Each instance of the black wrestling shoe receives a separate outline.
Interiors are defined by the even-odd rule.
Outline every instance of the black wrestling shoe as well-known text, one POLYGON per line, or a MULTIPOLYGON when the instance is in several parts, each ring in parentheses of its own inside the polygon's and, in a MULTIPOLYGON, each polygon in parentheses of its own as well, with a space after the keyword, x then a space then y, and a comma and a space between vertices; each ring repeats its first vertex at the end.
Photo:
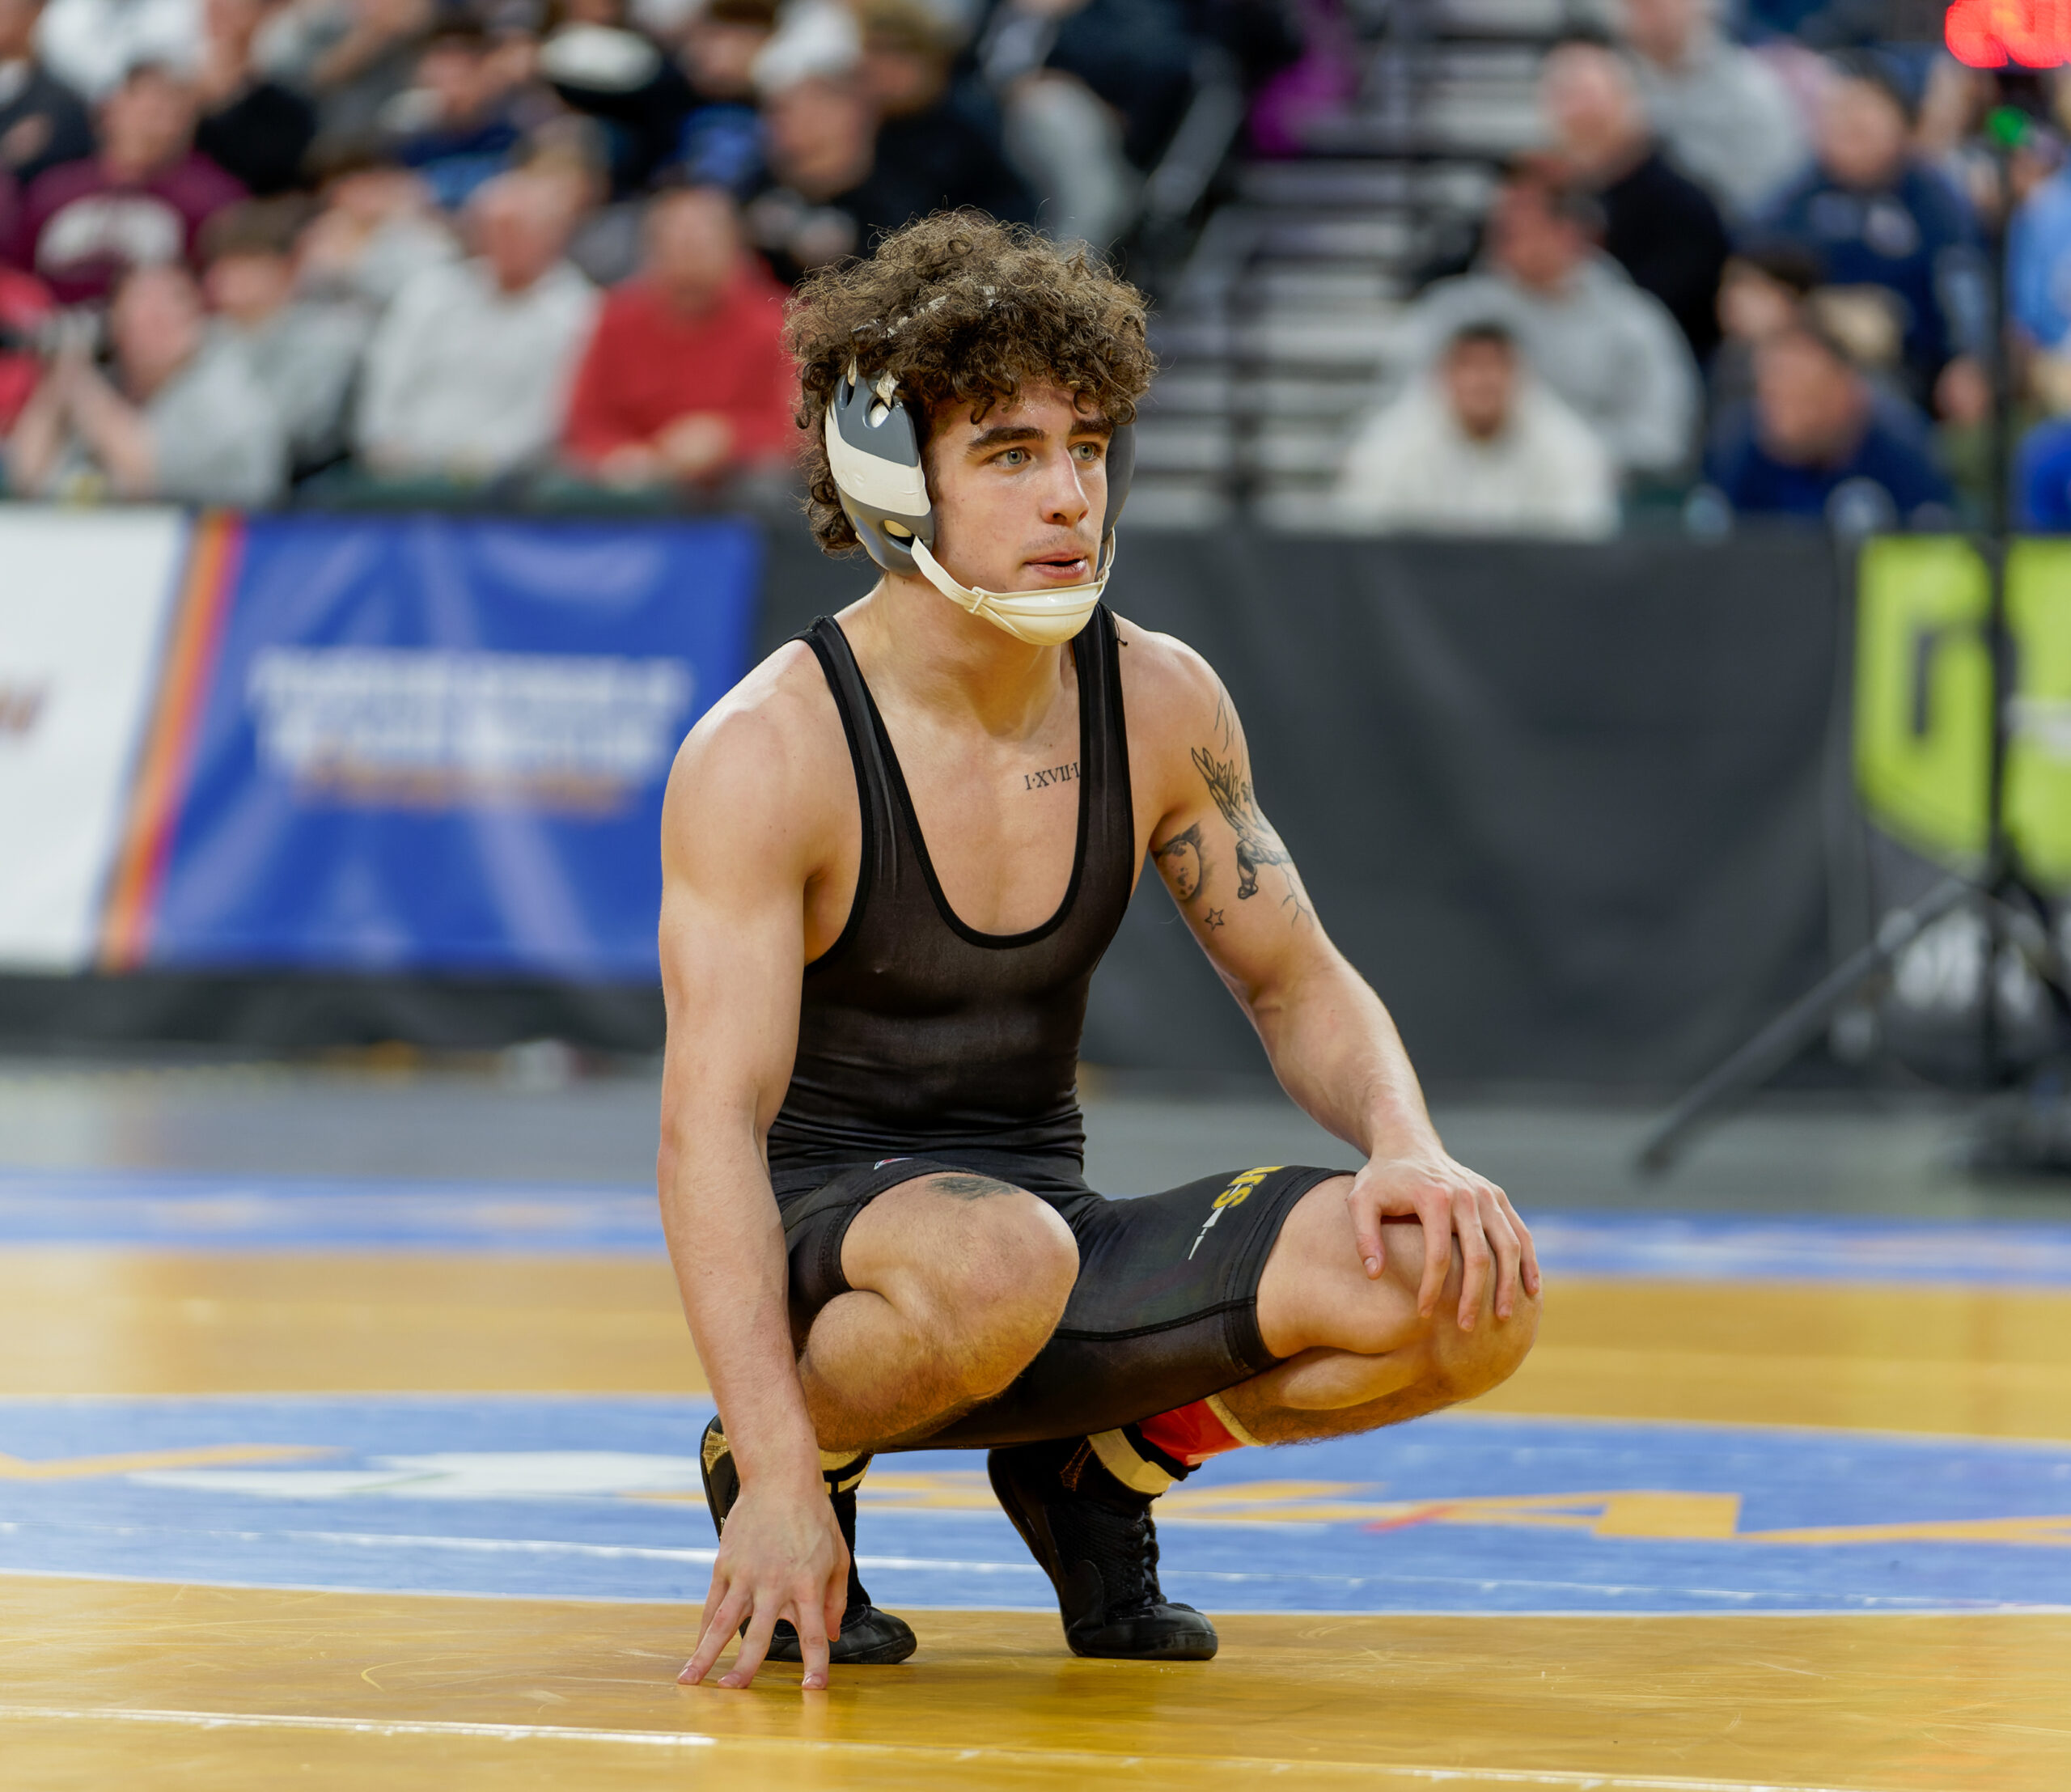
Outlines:
MULTIPOLYGON (((862 1584, 855 1562, 856 1491, 870 1459, 866 1455, 826 1476, 830 1497, 850 1559, 846 1606, 838 1637, 829 1638, 829 1663, 836 1665, 891 1664, 907 1659, 918 1646, 915 1633, 902 1619, 875 1608, 862 1584)), ((716 1529, 722 1532, 726 1517, 740 1492, 739 1476, 718 1417, 714 1417, 704 1433, 701 1455, 704 1491, 716 1529)), ((794 1625, 781 1619, 775 1625, 766 1660, 798 1663, 803 1657, 794 1625)))
POLYGON ((1158 1546, 1150 1512, 1153 1498, 1126 1487, 1105 1468, 1084 1438, 997 1449, 988 1453, 988 1476, 1002 1506, 1049 1578, 1057 1595, 1068 1646, 1080 1656, 1121 1659, 1206 1660, 1216 1654, 1219 1641, 1211 1622, 1193 1608, 1165 1600, 1158 1579, 1158 1546))

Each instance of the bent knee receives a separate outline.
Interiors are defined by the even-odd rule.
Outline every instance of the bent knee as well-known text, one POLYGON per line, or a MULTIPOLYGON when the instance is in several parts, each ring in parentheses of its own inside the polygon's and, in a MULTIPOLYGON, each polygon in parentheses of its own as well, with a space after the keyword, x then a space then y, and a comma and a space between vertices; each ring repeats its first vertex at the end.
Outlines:
POLYGON ((968 1312, 1028 1311, 1044 1316, 1053 1325, 1068 1299, 1080 1265, 1076 1243, 1069 1226, 1052 1207, 1034 1195, 1017 1190, 987 1201, 981 1223, 972 1227, 952 1272, 959 1304, 968 1312))
POLYGON ((1519 1290, 1510 1317, 1503 1320, 1485 1307, 1472 1330, 1463 1331, 1448 1313, 1434 1328, 1431 1341, 1437 1371, 1452 1399, 1465 1401, 1484 1395, 1508 1379, 1521 1366, 1535 1342, 1541 1311, 1541 1300, 1519 1290))
POLYGON ((1045 1341, 1063 1311, 1078 1272, 1078 1250, 1069 1226, 1048 1203, 1027 1193, 1002 1187, 980 1199, 960 1199, 932 1232, 925 1256, 914 1266, 917 1298, 937 1326, 966 1341, 1021 1353, 1025 1362, 1045 1341))

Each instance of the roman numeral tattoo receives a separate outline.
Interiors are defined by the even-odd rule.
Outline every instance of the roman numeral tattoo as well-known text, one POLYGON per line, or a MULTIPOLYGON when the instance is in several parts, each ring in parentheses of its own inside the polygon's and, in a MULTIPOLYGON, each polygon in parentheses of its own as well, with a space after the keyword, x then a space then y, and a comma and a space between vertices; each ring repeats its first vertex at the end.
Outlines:
POLYGON ((1024 775, 1024 787, 1031 790, 1041 789, 1074 781, 1079 777, 1079 766, 1077 761, 1066 765, 1041 769, 1024 775))

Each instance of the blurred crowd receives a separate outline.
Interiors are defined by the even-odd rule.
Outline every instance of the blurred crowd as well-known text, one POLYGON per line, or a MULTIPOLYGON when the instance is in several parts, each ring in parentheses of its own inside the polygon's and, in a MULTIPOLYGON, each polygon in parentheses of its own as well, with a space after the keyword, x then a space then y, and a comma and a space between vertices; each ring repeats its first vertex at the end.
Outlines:
MULTIPOLYGON (((1409 313, 1408 381, 1359 431, 1333 498, 1345 522, 1368 527, 1602 535, 1649 512, 1710 532, 1744 517, 1812 518, 1849 532, 1984 523, 1991 518, 1994 241, 2006 229, 2011 400, 2022 441, 2013 489, 2018 523, 2071 527, 2071 172, 2064 163, 2071 78, 2030 75, 2009 88, 1926 46, 1815 47, 1756 21, 1737 42, 1705 0, 1611 0, 1615 32, 1561 42, 1544 57, 1538 86, 1542 147, 1506 167, 1476 243, 1451 266, 1432 269, 1409 313)), ((1811 35, 1825 44, 1848 35, 1829 7, 1811 35)))
MULTIPOLYGON (((787 287, 917 214, 966 205, 1103 246, 1127 237, 1157 168, 1209 84, 1242 91, 1256 150, 1298 152, 1303 117, 1345 103, 1357 75, 1340 0, 0 0, 0 429, 8 494, 265 505, 296 490, 341 502, 510 493, 529 501, 742 502, 790 480, 794 387, 781 337, 787 287)), ((1648 514, 1705 531, 1758 515, 1817 519, 1849 530, 1984 520, 1992 507, 1993 249, 2005 233, 2017 521, 2071 529, 2071 77, 2031 74, 2012 87, 1931 49, 1854 41, 1844 0, 1800 15, 1767 0, 1729 32, 1712 0, 1604 0, 1608 28, 1554 45, 1537 82, 1539 146, 1506 164, 1473 239, 1421 271, 1392 363, 1407 372, 1356 434, 1332 502, 1354 527, 1603 535, 1648 514)))
POLYGON ((1212 73, 1250 86, 1260 130, 1295 105, 1303 44, 1294 0, 0 0, 0 428, 10 495, 265 504, 295 489, 346 500, 506 491, 736 500, 788 477, 794 387, 780 336, 786 286, 917 214, 964 205, 1104 245, 1129 229, 1154 171, 1212 73))

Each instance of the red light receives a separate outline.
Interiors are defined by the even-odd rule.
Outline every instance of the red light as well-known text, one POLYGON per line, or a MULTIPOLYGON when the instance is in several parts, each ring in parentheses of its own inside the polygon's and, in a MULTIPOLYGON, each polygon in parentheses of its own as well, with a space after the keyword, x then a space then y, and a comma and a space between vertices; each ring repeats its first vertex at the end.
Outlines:
POLYGON ((2071 61, 2071 0, 1956 0, 1946 14, 1944 35, 1947 49, 1959 61, 1975 68, 1999 68, 2010 62, 2028 68, 2053 68, 2071 61))

